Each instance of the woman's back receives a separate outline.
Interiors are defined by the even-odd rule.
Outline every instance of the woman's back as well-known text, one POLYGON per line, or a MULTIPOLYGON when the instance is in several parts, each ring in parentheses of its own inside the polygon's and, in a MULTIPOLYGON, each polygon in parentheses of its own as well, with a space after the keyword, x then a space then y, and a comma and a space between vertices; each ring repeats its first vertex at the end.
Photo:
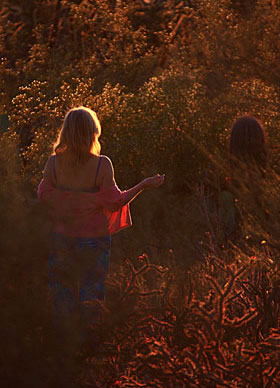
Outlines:
POLYGON ((86 192, 93 192, 98 191, 102 183, 103 170, 102 167, 103 157, 101 156, 91 155, 89 159, 85 163, 77 165, 71 162, 71 158, 66 154, 62 155, 52 156, 51 159, 51 163, 53 170, 52 172, 54 177, 55 183, 57 188, 64 190, 86 192))

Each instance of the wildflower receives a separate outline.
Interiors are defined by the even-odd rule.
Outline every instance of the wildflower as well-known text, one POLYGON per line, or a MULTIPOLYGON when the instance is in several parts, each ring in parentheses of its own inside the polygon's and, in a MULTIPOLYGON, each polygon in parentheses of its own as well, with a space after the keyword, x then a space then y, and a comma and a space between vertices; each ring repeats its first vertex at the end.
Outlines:
POLYGON ((139 261, 147 260, 148 259, 148 255, 145 253, 144 253, 138 257, 139 261))

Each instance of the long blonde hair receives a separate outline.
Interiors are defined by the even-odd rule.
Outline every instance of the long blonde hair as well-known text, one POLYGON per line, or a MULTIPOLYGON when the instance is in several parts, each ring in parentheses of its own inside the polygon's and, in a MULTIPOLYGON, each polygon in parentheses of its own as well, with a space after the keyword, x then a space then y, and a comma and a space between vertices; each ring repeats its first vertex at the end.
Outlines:
POLYGON ((95 112, 88 108, 81 106, 71 109, 66 115, 60 133, 53 149, 55 154, 58 155, 67 151, 74 164, 83 164, 89 159, 91 154, 96 155, 100 154, 101 147, 99 142, 99 138, 101 134, 101 128, 100 123, 95 112))

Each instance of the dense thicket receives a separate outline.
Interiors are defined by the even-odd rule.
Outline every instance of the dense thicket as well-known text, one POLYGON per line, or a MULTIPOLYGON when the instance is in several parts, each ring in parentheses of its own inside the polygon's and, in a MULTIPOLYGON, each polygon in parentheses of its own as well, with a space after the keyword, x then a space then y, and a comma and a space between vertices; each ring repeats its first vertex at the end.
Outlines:
POLYGON ((148 2, 104 1, 51 1, 45 2, 38 1, 22 2, 5 1, 1 11, 1 112, 10 114, 11 130, 19 135, 24 152, 25 168, 28 180, 34 174, 33 185, 37 182, 67 107, 79 104, 91 106, 99 115, 104 129, 103 148, 114 160, 121 182, 132 183, 136 174, 146 174, 148 169, 165 171, 177 184, 199 178, 199 172, 205 162, 201 148, 213 152, 225 145, 228 129, 236 115, 250 111, 261 118, 275 138, 278 134, 277 130, 279 97, 279 49, 277 44, 279 7, 271 1, 253 2, 242 2, 242 6, 228 0, 214 2, 201 0, 197 2, 152 1, 148 2), (170 166, 170 160, 176 161, 170 166))
POLYGON ((209 387, 232 386, 240 387, 275 386, 279 383, 279 334, 278 219, 270 216, 278 215, 278 180, 272 171, 263 185, 266 217, 262 218, 249 197, 240 205, 244 214, 243 241, 238 247, 222 247, 219 226, 208 216, 201 187, 210 164, 221 170, 226 163, 229 128, 237 116, 248 112, 261 119, 269 135, 269 166, 278 172, 280 79, 279 36, 280 4, 273 0, 177 0, 28 0, 2 0, 0 11, 0 101, 1 149, 0 164, 1 188, 1 270, 4 278, 0 300, 3 317, 1 328, 6 338, 1 357, 1 375, 7 386, 38 387, 38 378, 46 386, 68 386, 173 387, 194 386, 209 387), (161 172, 166 174, 166 184, 160 193, 147 195, 134 204, 135 227, 116 238, 110 280, 111 287, 102 323, 95 334, 107 343, 98 360, 93 345, 80 358, 88 364, 68 360, 64 352, 56 353, 49 333, 46 275, 48 225, 43 214, 31 201, 67 109, 77 105, 85 105, 96 111, 102 123, 102 152, 113 160, 119 185, 125 188, 147 175, 161 172), (190 263, 200 259, 207 254, 208 259, 186 273, 190 263), (150 265, 145 256, 139 265, 137 255, 147 252, 154 264, 150 265), (129 256, 131 261, 125 266, 122 259, 129 256))

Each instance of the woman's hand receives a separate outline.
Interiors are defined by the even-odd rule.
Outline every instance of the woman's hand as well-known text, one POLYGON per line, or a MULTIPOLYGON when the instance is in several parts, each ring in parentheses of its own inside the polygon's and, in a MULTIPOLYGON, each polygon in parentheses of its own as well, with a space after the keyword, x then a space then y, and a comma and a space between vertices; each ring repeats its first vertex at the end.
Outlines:
POLYGON ((142 181, 143 187, 143 189, 156 188, 162 185, 164 181, 165 175, 165 174, 162 175, 158 174, 152 177, 149 177, 145 179, 142 181))
POLYGON ((133 187, 127 190, 126 189, 126 194, 125 201, 121 204, 123 205, 129 203, 133 200, 145 189, 156 188, 160 186, 161 186, 164 181, 165 175, 161 175, 157 174, 157 175, 145 179, 133 187))

